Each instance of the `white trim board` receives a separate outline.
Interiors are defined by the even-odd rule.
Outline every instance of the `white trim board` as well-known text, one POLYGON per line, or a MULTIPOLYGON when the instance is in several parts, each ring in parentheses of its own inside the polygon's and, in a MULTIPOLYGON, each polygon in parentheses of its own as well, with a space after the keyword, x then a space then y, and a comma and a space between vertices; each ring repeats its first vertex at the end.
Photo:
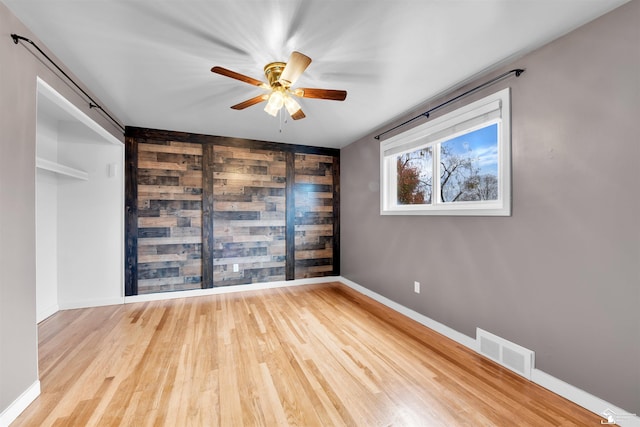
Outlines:
POLYGON ((37 93, 44 96, 63 111, 70 116, 70 118, 83 124, 109 143, 119 145, 125 145, 119 139, 105 129, 77 107, 65 98, 44 80, 38 76, 37 79, 37 93))
POLYGON ((212 288, 167 292, 161 292, 116 298, 97 300, 73 301, 59 302, 61 310, 84 308, 132 303, 141 302, 157 301, 173 299, 193 297, 260 290, 265 289, 325 283, 334 280, 338 280, 339 276, 328 276, 315 278, 298 279, 287 281, 268 282, 216 287, 212 288))
POLYGON ((40 382, 39 380, 35 382, 28 388, 0 414, 0 427, 8 427, 41 393, 40 382))
POLYGON ((217 287, 211 288, 182 291, 166 292, 153 293, 133 296, 128 296, 124 298, 124 303, 131 303, 153 301, 191 297, 222 294, 275 288, 313 284, 317 284, 340 280, 341 276, 326 276, 322 277, 305 279, 298 279, 286 281, 269 282, 217 287))
POLYGON ((60 308, 58 304, 53 304, 37 312, 37 316, 36 323, 39 323, 45 320, 49 317, 58 312, 60 308))
MULTIPOLYGON (((602 417, 605 422, 604 414, 612 412, 618 415, 615 420, 620 427, 640 427, 640 418, 610 403, 544 372, 533 368, 531 381, 602 417)), ((476 340, 449 327, 389 299, 350 280, 340 276, 337 280, 360 293, 373 299, 423 325, 467 347, 477 353, 476 340)))
POLYGON ((630 414, 626 411, 608 402, 574 386, 537 369, 533 369, 531 381, 551 391, 604 418, 607 418, 603 415, 612 412, 619 415, 615 418, 616 424, 622 427, 640 427, 640 417, 630 414))
POLYGON ((74 178, 82 180, 89 180, 89 176, 87 172, 78 169, 63 165, 53 161, 38 157, 36 157, 36 169, 46 170, 57 174, 74 178))
POLYGON ((113 298, 96 299, 88 300, 66 301, 59 301, 60 310, 65 310, 85 308, 124 304, 124 297, 115 297, 113 298))
POLYGON ((337 279, 344 284, 360 293, 369 297, 398 312, 447 337, 475 351, 476 344, 476 340, 428 317, 423 315, 372 291, 350 280, 341 276, 337 279))

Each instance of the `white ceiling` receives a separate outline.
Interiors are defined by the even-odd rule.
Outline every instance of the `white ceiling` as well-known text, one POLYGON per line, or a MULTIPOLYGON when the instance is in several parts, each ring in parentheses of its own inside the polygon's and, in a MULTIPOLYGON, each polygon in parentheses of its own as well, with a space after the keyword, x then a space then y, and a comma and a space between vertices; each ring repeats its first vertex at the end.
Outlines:
POLYGON ((501 62, 526 53, 619 6, 628 0, 298 0, 169 0, 2 0, 27 27, 68 66, 125 125, 290 143, 341 148, 392 121, 419 104, 501 62), (343 102, 309 99, 299 100, 307 119, 282 121, 263 112, 264 103, 239 112, 228 107, 260 94, 262 89, 209 72, 215 64, 264 81, 263 66, 271 61, 286 61, 294 49, 314 59, 295 86, 348 90, 348 98, 343 102))

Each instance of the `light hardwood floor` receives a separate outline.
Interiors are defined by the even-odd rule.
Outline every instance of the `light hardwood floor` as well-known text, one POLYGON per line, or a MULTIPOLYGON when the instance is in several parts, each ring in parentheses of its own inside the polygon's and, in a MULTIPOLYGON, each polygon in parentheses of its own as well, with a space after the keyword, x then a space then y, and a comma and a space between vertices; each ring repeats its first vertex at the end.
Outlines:
POLYGON ((458 344, 337 283, 322 284, 59 312, 39 325, 41 396, 15 421, 14 426, 407 426, 496 426, 599 425, 601 418, 502 368, 458 344))

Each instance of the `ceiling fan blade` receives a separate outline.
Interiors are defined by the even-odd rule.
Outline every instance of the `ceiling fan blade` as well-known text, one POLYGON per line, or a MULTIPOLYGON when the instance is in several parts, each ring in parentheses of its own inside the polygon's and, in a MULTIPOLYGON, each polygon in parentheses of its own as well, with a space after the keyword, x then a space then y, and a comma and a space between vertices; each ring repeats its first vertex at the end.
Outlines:
POLYGON ((307 56, 299 52, 293 51, 291 55, 279 79, 279 80, 283 85, 288 87, 295 83, 300 76, 310 64, 312 60, 307 56))
POLYGON ((233 71, 218 66, 214 66, 211 70, 212 72, 244 82, 253 85, 263 87, 267 85, 261 81, 233 71))
POLYGON ((298 88, 293 91, 293 94, 300 97, 330 100, 341 101, 346 100, 347 92, 343 90, 331 90, 327 89, 305 88, 298 88))
POLYGON ((293 120, 297 120, 302 119, 306 117, 304 113, 300 108, 299 110, 292 115, 291 116, 293 120))
POLYGON ((269 95, 267 94, 263 94, 250 99, 235 105, 231 106, 231 108, 237 110, 241 110, 267 100, 269 95))

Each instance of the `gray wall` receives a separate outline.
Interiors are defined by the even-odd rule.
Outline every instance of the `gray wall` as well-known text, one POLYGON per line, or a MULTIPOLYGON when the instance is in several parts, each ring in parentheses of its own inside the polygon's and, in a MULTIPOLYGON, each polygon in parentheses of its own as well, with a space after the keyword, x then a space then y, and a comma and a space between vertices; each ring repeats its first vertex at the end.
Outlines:
POLYGON ((40 47, 45 48, 10 12, 4 4, 0 3, 0 414, 37 380, 37 343, 35 287, 35 168, 36 102, 36 76, 40 76, 70 101, 115 135, 122 139, 115 127, 101 117, 95 110, 91 110, 64 82, 59 79, 25 47, 14 44, 9 34, 16 33, 34 40, 40 47))
POLYGON ((537 368, 634 413, 640 412, 640 1, 635 0, 465 87, 469 88, 510 68, 523 67, 528 71, 520 77, 509 79, 483 92, 480 97, 510 85, 512 89, 512 120, 513 214, 510 218, 379 216, 379 144, 371 135, 344 148, 341 154, 341 220, 342 276, 474 338, 477 326, 535 351, 537 368), (413 280, 422 282, 422 294, 413 294, 413 280))

